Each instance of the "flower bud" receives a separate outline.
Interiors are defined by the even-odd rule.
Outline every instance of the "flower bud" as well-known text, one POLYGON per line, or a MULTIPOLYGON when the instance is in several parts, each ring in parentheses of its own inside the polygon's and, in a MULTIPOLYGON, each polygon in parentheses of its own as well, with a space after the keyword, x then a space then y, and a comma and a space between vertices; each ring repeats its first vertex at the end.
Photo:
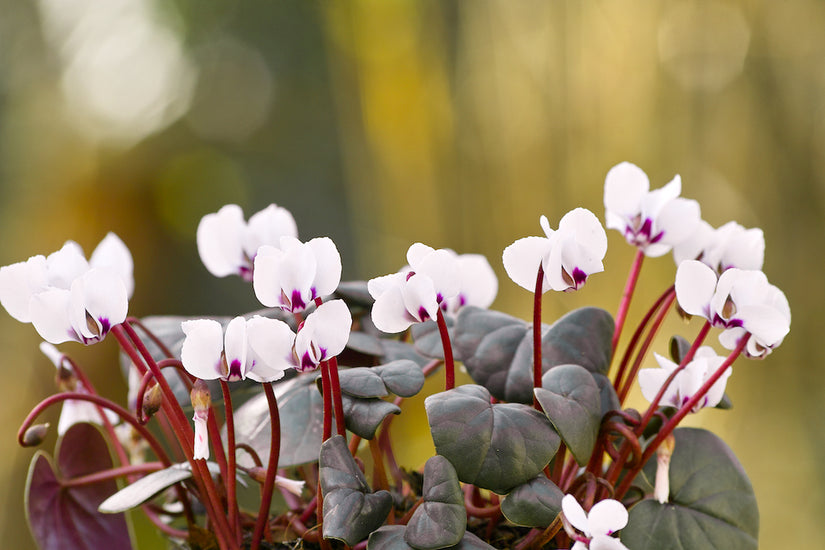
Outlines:
POLYGON ((190 393, 190 398, 196 414, 199 412, 207 412, 211 405, 211 395, 207 384, 201 379, 196 380, 190 393))
POLYGON ((207 419, 211 405, 211 399, 208 387, 203 380, 196 380, 196 381, 190 393, 190 398, 195 411, 193 416, 194 426, 193 459, 209 459, 209 449, 207 419))
POLYGON ((154 415, 161 407, 163 399, 161 390, 159 384, 155 384, 145 392, 142 409, 144 415, 147 419, 154 415))
POLYGON ((23 439, 23 446, 27 447, 40 445, 44 440, 50 426, 49 422, 41 424, 35 424, 28 428, 25 433, 23 439))
POLYGON ((675 445, 675 438, 671 433, 657 449, 657 468, 655 480, 654 495, 657 500, 663 504, 669 501, 669 464, 675 445))

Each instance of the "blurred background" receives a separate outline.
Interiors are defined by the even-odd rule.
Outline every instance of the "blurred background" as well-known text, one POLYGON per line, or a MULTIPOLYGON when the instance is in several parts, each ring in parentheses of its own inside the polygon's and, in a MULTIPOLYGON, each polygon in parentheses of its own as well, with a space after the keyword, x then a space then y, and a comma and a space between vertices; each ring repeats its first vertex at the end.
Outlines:
MULTIPOLYGON (((581 205, 601 215, 604 174, 619 161, 630 160, 646 170, 655 189, 681 173, 684 196, 700 201, 704 218, 716 227, 730 220, 764 229, 767 243, 765 273, 787 295, 794 315, 792 329, 784 344, 764 361, 738 361, 728 385, 733 411, 704 411, 691 421, 714 430, 729 443, 752 479, 761 508, 761 546, 805 548, 820 538, 825 492, 825 429, 822 421, 825 381, 820 350, 823 302, 825 166, 825 4, 816 0, 680 1, 623 0, 423 2, 408 0, 333 2, 180 0, 0 0, 0 236, 0 265, 57 250, 67 238, 78 241, 89 254, 110 229, 120 235, 134 254, 136 288, 130 314, 233 315, 260 307, 249 287, 237 278, 213 279, 198 260, 194 237, 199 218, 229 202, 242 205, 248 216, 273 202, 292 210, 303 239, 328 234, 342 251, 345 279, 365 279, 398 270, 412 241, 487 255, 501 280, 494 308, 529 319, 531 295, 506 279, 500 259, 502 249, 519 237, 540 234, 539 215, 546 214, 554 227, 564 212, 581 205)), ((1 312, 0 319, 0 373, 5 384, 0 407, 0 534, 4 548, 34 548, 22 513, 25 476, 33 450, 17 448, 15 431, 31 407, 54 390, 53 367, 39 352, 36 331, 1 312)), ((605 267, 579 294, 544 295, 545 322, 579 306, 593 304, 615 312, 633 251, 612 231, 605 267)), ((60 347, 86 366, 100 389, 124 396, 113 339, 91 349, 69 344, 60 347)), ((670 256, 646 261, 631 314, 631 323, 671 281, 676 269, 670 256)), ((670 333, 692 336, 700 326, 673 319, 654 349, 663 353, 670 333)), ((422 448, 410 448, 405 466, 419 467, 430 453, 424 432, 422 448)))

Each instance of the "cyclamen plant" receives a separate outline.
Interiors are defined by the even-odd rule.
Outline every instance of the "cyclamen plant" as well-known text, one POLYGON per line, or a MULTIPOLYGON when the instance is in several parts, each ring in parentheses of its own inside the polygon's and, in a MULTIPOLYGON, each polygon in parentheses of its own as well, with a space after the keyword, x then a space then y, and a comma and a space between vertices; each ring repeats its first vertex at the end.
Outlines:
POLYGON ((607 173, 604 198, 606 227, 618 230, 637 251, 615 316, 592 306, 569 312, 549 326, 541 323, 542 295, 549 290, 578 291, 603 268, 608 236, 595 214, 581 207, 564 215, 555 231, 546 217, 539 219, 544 236, 520 238, 503 251, 503 266, 513 282, 533 293, 534 314, 531 324, 489 308, 499 285, 485 258, 413 243, 401 271, 362 282, 341 283, 341 257, 329 237, 300 242, 292 215, 273 204, 247 221, 234 204, 203 218, 196 236, 204 266, 216 276, 237 275, 250 282, 265 310, 229 318, 127 317, 132 286, 132 258, 122 241, 110 233, 87 262, 79 246, 69 241, 59 252, 0 268, 0 302, 18 321, 31 322, 45 341, 41 349, 57 367, 58 391, 34 407, 17 436, 23 447, 41 443, 49 425, 34 423, 46 408, 63 403, 55 459, 39 450, 32 460, 25 502, 32 534, 42 549, 135 547, 123 512, 137 507, 179 548, 336 548, 388 550, 571 548, 575 549, 758 548, 758 510, 751 484, 729 447, 710 431, 677 427, 684 417, 707 407, 730 407, 724 391, 737 357, 765 358, 789 332, 790 310, 786 298, 761 272, 764 254, 763 232, 730 223, 715 230, 701 219, 697 202, 682 198, 680 177, 651 192, 647 176, 637 166, 624 162, 607 173), (427 396, 424 404, 436 452, 419 473, 400 469, 392 434, 393 419, 443 365, 446 390, 427 396), (128 407, 98 394, 79 364, 52 345, 71 340, 93 345, 112 333, 122 351, 122 368, 131 386, 128 407), (619 344, 643 260, 672 252, 677 263, 675 282, 654 300, 627 342, 619 344), (674 335, 668 357, 654 352, 657 367, 643 368, 665 318, 674 312, 706 320, 692 341, 674 335), (625 406, 628 394, 636 380, 650 405, 640 412, 625 406), (722 329, 718 340, 730 353, 723 357, 705 342, 713 327, 722 329), (461 362, 474 383, 456 385, 455 361, 461 362))

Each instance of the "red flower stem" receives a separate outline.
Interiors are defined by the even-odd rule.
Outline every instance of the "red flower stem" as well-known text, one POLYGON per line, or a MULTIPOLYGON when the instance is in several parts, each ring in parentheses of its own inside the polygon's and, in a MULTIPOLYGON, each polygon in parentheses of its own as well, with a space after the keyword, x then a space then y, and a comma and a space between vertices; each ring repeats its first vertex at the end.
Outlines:
POLYGON ((337 357, 332 357, 327 361, 328 365, 330 385, 335 415, 337 433, 346 438, 346 431, 345 420, 338 370, 337 357))
POLYGON ((645 315, 640 323, 637 327, 624 353, 613 383, 614 390, 618 393, 627 366, 630 358, 638 342, 651 319, 661 306, 664 301, 669 295, 675 291, 675 286, 671 285, 655 302, 645 315))
POLYGON ((378 489, 389 490, 389 484, 384 466, 382 452, 378 440, 375 438, 368 440, 369 447, 373 463, 373 487, 378 489))
MULTIPOLYGON (((533 388, 542 388, 542 355, 541 328, 542 306, 543 289, 544 273, 543 266, 540 262, 538 269, 535 287, 533 309, 533 388)), ((533 399, 533 406, 537 411, 544 412, 534 394, 533 399)))
POLYGON ((152 473, 165 468, 162 462, 151 462, 148 463, 124 466, 100 471, 87 475, 76 477, 61 481, 61 487, 74 487, 93 484, 114 479, 121 477, 152 473))
POLYGON ((474 486, 470 484, 463 485, 464 503, 468 516, 471 516, 479 518, 492 518, 501 514, 501 510, 499 504, 483 507, 476 506, 473 501, 474 486))
POLYGON ((638 278, 644 258, 644 252, 640 249, 638 249, 630 269, 619 307, 617 312, 615 329, 612 341, 612 348, 614 355, 620 338, 638 278))
POLYGON ((323 429, 322 442, 330 438, 332 431, 332 417, 333 413, 331 384, 330 380, 329 367, 328 363, 325 361, 320 364, 322 383, 323 415, 323 429))
POLYGON ((133 363, 149 369, 154 375, 160 386, 164 397, 162 405, 194 474, 193 478, 197 486, 221 548, 235 549, 239 547, 234 540, 223 512, 221 502, 205 460, 194 460, 194 433, 171 388, 152 357, 132 328, 127 323, 113 326, 110 332, 114 334, 124 352, 128 354, 133 363))
POLYGON ((228 383, 221 379, 220 384, 224 400, 225 418, 225 423, 227 435, 227 471, 224 477, 226 492, 228 517, 230 530, 237 534, 239 544, 241 532, 239 528, 240 522, 239 512, 236 493, 236 459, 234 419, 231 394, 228 383))
POLYGON ((618 500, 622 498, 631 485, 634 479, 664 440, 673 432, 679 423, 707 393, 741 353, 747 344, 750 334, 745 334, 740 340, 737 346, 691 398, 681 406, 674 416, 662 427, 654 438, 646 447, 637 465, 630 469, 616 490, 614 498, 618 500))
POLYGON ((675 298, 675 293, 670 293, 665 299, 654 320, 646 337, 637 353, 633 364, 618 395, 620 404, 624 403, 630 390, 635 382, 636 376, 647 353, 664 321, 665 317, 669 314, 671 305, 675 298))
POLYGON ((455 388, 455 371, 453 355, 449 333, 443 313, 439 306, 437 314, 437 323, 441 338, 444 355, 445 369, 445 392, 455 388))
POLYGON ((566 445, 562 441, 558 450, 555 456, 554 464, 550 479, 552 481, 556 484, 560 485, 564 467, 566 451, 566 445))
POLYGON ((266 478, 261 490, 261 502, 253 533, 251 550, 258 550, 264 530, 269 518, 269 513, 279 461, 281 438, 279 409, 274 391, 270 383, 262 383, 269 407, 271 423, 270 447, 266 478))

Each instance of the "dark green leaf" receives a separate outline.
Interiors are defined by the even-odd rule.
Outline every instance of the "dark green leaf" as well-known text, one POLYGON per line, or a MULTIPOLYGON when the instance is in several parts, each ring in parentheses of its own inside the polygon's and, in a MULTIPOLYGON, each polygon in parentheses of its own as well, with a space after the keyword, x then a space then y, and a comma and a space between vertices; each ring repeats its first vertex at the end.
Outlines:
MULTIPOLYGON (((621 533, 622 542, 634 550, 651 550, 663 548, 723 548, 727 550, 752 550, 758 547, 759 514, 753 488, 741 465, 726 444, 711 432, 693 428, 681 428, 674 431, 675 445, 669 470, 670 500, 665 505, 651 499, 645 500, 631 508, 628 526, 621 533)), ((656 460, 655 456, 645 467, 645 476, 651 480, 655 476, 656 460)))
MULTIPOLYGON (((389 525, 381 527, 370 535, 368 543, 367 550, 417 550, 416 548, 408 545, 404 538, 405 532, 405 527, 401 525, 389 525)), ((466 531, 461 541, 457 544, 444 549, 445 550, 494 550, 496 549, 469 532, 466 531)))
POLYGON ((56 467, 45 453, 39 451, 33 456, 26 484, 26 508, 30 529, 41 550, 62 550, 68 548, 83 550, 109 550, 113 548, 131 549, 132 545, 124 514, 104 514, 98 511, 99 505, 109 496, 118 491, 115 479, 82 486, 64 487, 63 481, 103 471, 113 466, 107 445, 98 428, 90 424, 80 423, 72 426, 58 442, 56 467))
POLYGON ((390 493, 382 490, 372 494, 365 478, 349 451, 346 441, 341 435, 335 435, 321 445, 319 462, 320 468, 320 482, 324 497, 323 507, 324 529, 324 537, 341 540, 352 546, 368 536, 384 522, 392 507, 392 497, 390 493))
POLYGON ((518 525, 543 528, 550 525, 561 510, 561 503, 564 493, 551 481, 545 475, 541 474, 528 482, 513 489, 501 502, 501 511, 509 521, 518 525))
POLYGON ((464 385, 452 390, 429 396, 424 402, 437 453, 446 457, 455 467, 460 480, 502 494, 534 477, 549 463, 559 446, 560 439, 545 416, 531 407, 520 404, 490 404, 490 394, 484 387, 476 385, 464 385))
POLYGON ((447 459, 437 454, 428 460, 424 469, 423 502, 416 510, 408 523, 404 537, 407 543, 421 550, 435 550, 458 544, 465 533, 467 518, 463 495, 455 469, 447 459))
POLYGON ((342 399, 345 421, 347 429, 365 439, 372 439, 377 429, 388 414, 400 414, 400 408, 392 403, 376 398, 365 399, 353 397, 343 394, 342 399))
POLYGON ((543 364, 545 368, 563 364, 575 364, 583 367, 591 372, 607 375, 612 357, 612 339, 615 327, 613 318, 606 310, 593 307, 584 307, 568 313, 553 324, 549 332, 543 336, 543 364))
MULTIPOLYGON (((444 359, 443 345, 439 329, 435 320, 430 320, 425 322, 412 324, 411 331, 415 348, 418 352, 427 357, 439 359, 444 359)), ((445 317, 445 323, 447 327, 451 343, 455 340, 455 320, 451 317, 445 317)))
POLYGON ((577 365, 559 365, 549 370, 542 378, 542 387, 534 390, 536 399, 579 464, 584 465, 589 461, 599 432, 601 416, 601 409, 599 388, 590 373, 585 369, 577 365))
POLYGON ((365 398, 386 396, 390 392, 403 397, 410 397, 418 393, 423 386, 425 380, 422 370, 415 361, 402 359, 374 367, 359 367, 339 370, 339 379, 342 392, 351 396, 365 398))
POLYGON ((605 375, 598 373, 591 373, 592 376, 599 388, 600 394, 600 404, 601 418, 610 411, 622 409, 616 392, 613 387, 611 380, 605 375))
MULTIPOLYGON (((364 367, 355 367, 357 368, 343 369, 339 369, 339 376, 340 388, 343 393, 353 397, 362 398, 384 397, 389 393, 382 378, 376 368, 364 367)), ((318 378, 316 384, 321 380, 318 378)))

